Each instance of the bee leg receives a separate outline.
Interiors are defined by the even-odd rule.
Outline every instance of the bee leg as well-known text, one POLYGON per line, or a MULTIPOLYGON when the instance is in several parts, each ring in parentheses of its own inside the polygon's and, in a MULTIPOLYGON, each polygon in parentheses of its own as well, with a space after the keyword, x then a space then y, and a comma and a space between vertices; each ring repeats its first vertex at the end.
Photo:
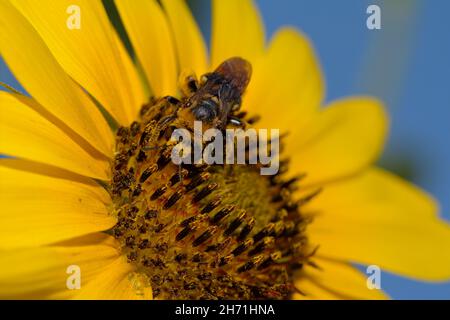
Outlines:
POLYGON ((187 97, 188 96, 192 95, 193 93, 197 92, 199 85, 196 75, 192 72, 182 72, 182 73, 179 79, 179 83, 180 89, 183 95, 187 97))
MULTIPOLYGON (((175 114, 169 115, 163 118, 157 123, 155 127, 150 134, 150 139, 149 137, 148 141, 150 144, 154 144, 158 141, 161 134, 162 133, 168 128, 177 117, 176 112, 175 114)), ((164 147, 165 146, 151 146, 147 144, 142 149, 145 151, 160 149, 164 147)))
POLYGON ((149 151, 153 150, 162 149, 165 147, 163 146, 145 146, 141 149, 144 151, 149 151))
POLYGON ((182 170, 182 164, 180 162, 178 173, 180 182, 181 184, 183 179, 182 170))
POLYGON ((165 98, 171 105, 178 106, 181 102, 180 100, 174 97, 169 95, 170 96, 166 96, 165 98))

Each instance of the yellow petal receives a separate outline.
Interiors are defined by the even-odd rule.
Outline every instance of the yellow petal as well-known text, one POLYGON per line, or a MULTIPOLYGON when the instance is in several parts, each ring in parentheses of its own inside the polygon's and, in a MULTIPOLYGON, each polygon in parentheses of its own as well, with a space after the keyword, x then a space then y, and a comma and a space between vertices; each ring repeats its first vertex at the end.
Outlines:
POLYGON ((14 248, 28 246, 36 246, 59 241, 86 234, 108 229, 114 226, 116 220, 109 212, 111 200, 108 194, 104 189, 88 178, 78 177, 74 180, 70 180, 73 174, 59 170, 54 170, 53 174, 51 168, 25 161, 12 159, 0 159, 0 202, 2 206, 0 213, 0 248, 14 248), (52 175, 41 175, 49 172, 52 175))
MULTIPOLYGON (((388 299, 381 289, 370 289, 367 285, 367 277, 350 264, 316 257, 312 259, 319 268, 319 269, 306 264, 302 270, 301 274, 296 282, 296 287, 306 294, 310 287, 318 287, 324 289, 329 294, 333 294, 342 299, 388 299)), ((320 296, 315 298, 321 298, 320 296)))
POLYGON ((252 62, 264 53, 264 27, 259 13, 253 1, 249 0, 229 0, 225 1, 217 0, 212 1, 212 25, 211 48, 211 65, 213 69, 225 60, 231 57, 239 56, 252 62))
POLYGON ((57 298, 66 298, 75 294, 77 290, 72 289, 68 289, 67 284, 68 277, 74 273, 67 273, 69 266, 78 266, 81 273, 81 287, 88 284, 93 278, 100 273, 119 256, 117 249, 105 243, 109 237, 105 235, 103 241, 99 242, 99 237, 95 236, 91 237, 97 241, 93 241, 89 244, 80 244, 80 246, 58 246, 17 249, 4 251, 0 251, 0 297, 3 299, 34 299, 57 298))
POLYGON ((116 4, 121 16, 136 53, 142 65, 153 92, 157 96, 174 95, 177 91, 177 64, 175 50, 172 38, 169 24, 161 8, 155 0, 119 0, 116 4))
POLYGON ((300 279, 294 284, 301 292, 295 292, 293 296, 293 300, 341 300, 345 298, 335 293, 328 290, 322 286, 320 286, 313 282, 308 279, 300 279))
MULTIPOLYGON (((261 128, 276 128, 284 132, 290 131, 291 135, 287 137, 292 138, 292 132, 298 130, 301 124, 309 120, 318 110, 324 95, 324 80, 315 53, 309 40, 302 33, 290 28, 284 28, 277 32, 271 41, 269 49, 266 55, 254 64, 253 75, 243 102, 243 108, 253 114, 259 114, 262 118, 256 125, 261 128)), ((289 140, 286 147, 291 145, 289 140)))
POLYGON ((319 254, 331 258, 371 265, 376 264, 383 270, 415 278, 427 280, 450 280, 450 226, 436 216, 437 209, 433 199, 388 173, 378 169, 373 169, 352 178, 326 186, 321 194, 307 205, 303 210, 317 213, 308 230, 309 237, 313 243, 320 245, 319 254))
POLYGON ((335 101, 322 111, 300 130, 293 132, 287 152, 291 157, 292 168, 291 173, 306 173, 306 178, 301 182, 305 185, 316 185, 349 176, 358 172, 376 160, 383 147, 387 129, 387 117, 381 104, 374 99, 359 97, 355 97, 335 101))
POLYGON ((109 21, 101 1, 83 0, 63 0, 59 1, 45 0, 41 1, 27 0, 13 0, 14 4, 33 25, 57 60, 67 73, 101 103, 116 119, 120 124, 129 124, 135 119, 142 104, 147 100, 142 89, 142 85, 132 64, 129 57, 121 53, 122 48, 117 35, 109 21), (76 11, 72 11, 75 5, 80 9, 80 29, 69 28, 71 21, 76 18, 76 11))
POLYGON ((151 299, 152 297, 150 286, 145 287, 140 281, 139 276, 135 273, 133 271, 132 265, 128 263, 124 257, 120 257, 110 265, 92 281, 85 286, 84 285, 74 297, 74 299, 91 300, 132 300, 151 299))
POLYGON ((107 156, 111 155, 114 142, 112 133, 107 123, 97 108, 87 95, 75 84, 57 63, 44 43, 32 27, 18 11, 8 1, 0 1, 0 8, 1 15, 0 24, 0 53, 16 77, 27 91, 43 106, 51 113, 75 131, 92 145, 107 156))
POLYGON ((197 75, 201 75, 207 71, 207 52, 205 44, 199 28, 187 5, 184 0, 161 0, 163 6, 170 22, 172 33, 175 41, 179 66, 180 70, 193 70, 197 75))
POLYGON ((36 110, 43 109, 36 102, 27 97, 0 91, 0 103, 1 107, 0 114, 0 153, 11 156, 23 158, 60 167, 80 174, 104 180, 107 180, 109 175, 109 162, 103 157, 99 158, 99 155, 91 154, 75 142, 59 128, 51 122, 39 114, 36 110))

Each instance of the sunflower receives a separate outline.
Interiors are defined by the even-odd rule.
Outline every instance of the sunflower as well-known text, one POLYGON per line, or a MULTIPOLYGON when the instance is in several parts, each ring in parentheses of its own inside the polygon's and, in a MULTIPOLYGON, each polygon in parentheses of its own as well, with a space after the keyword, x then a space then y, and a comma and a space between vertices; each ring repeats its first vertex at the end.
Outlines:
POLYGON ((0 220, 0 296, 5 298, 92 299, 207 299, 228 298, 251 299, 374 299, 386 297, 381 290, 369 289, 366 276, 352 264, 375 265, 384 270, 417 279, 440 281, 450 279, 450 227, 439 219, 437 205, 430 196, 396 176, 372 165, 382 150, 387 131, 387 117, 380 102, 370 97, 347 97, 322 108, 324 83, 316 56, 306 36, 290 27, 280 29, 266 45, 261 19, 251 0, 212 1, 212 31, 210 55, 189 7, 181 0, 118 0, 114 2, 133 48, 131 56, 112 25, 100 0, 0 0, 0 54, 30 96, 11 90, 1 92, 0 153, 11 157, 0 160, 0 220), (282 153, 278 175, 261 176, 256 165, 177 165, 170 162, 168 137, 175 123, 172 117, 209 80, 218 66, 234 56, 250 64, 253 72, 240 104, 227 115, 251 128, 280 128, 282 153), (80 28, 67 28, 68 8, 76 6, 80 9, 80 28), (72 268, 79 268, 81 288, 68 288, 72 268))

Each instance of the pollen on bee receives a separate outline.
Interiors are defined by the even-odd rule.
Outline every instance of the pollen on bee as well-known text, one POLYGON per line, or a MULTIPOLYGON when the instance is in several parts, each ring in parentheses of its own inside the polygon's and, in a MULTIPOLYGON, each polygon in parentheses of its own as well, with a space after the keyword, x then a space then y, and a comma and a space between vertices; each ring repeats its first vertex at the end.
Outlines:
MULTIPOLYGON (((122 245, 122 250, 128 262, 134 266, 141 285, 152 286, 154 298, 171 299, 287 299, 294 292, 293 279, 299 271, 297 266, 302 265, 310 259, 311 248, 304 231, 309 221, 300 210, 302 201, 311 201, 315 195, 296 201, 292 193, 297 181, 284 177, 285 170, 278 172, 273 176, 260 174, 261 164, 211 163, 175 163, 171 161, 171 154, 175 146, 170 133, 192 120, 178 111, 193 104, 192 96, 205 89, 215 77, 210 75, 201 78, 199 84, 192 75, 184 77, 183 96, 154 99, 142 107, 139 120, 126 127, 119 128, 116 135, 116 155, 114 159, 110 189, 118 222, 111 232, 122 245)), ((227 116, 238 118, 249 126, 253 118, 240 110, 234 100, 227 116)), ((218 131, 226 132, 227 126, 218 131)), ((202 145, 201 152, 208 147, 202 145)))

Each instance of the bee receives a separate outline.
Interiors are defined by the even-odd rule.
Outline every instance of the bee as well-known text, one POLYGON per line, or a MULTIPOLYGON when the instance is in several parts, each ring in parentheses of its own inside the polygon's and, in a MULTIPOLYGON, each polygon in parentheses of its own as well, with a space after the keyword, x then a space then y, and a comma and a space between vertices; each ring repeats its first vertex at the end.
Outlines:
POLYGON ((224 129, 229 124, 237 126, 244 126, 239 118, 233 116, 232 113, 239 110, 242 102, 242 96, 250 81, 252 70, 251 64, 246 60, 239 57, 233 57, 223 62, 212 72, 202 76, 200 85, 198 85, 194 77, 188 77, 187 88, 191 93, 182 106, 179 115, 182 118, 197 121, 202 121, 203 125, 220 129, 224 129))
POLYGON ((239 57, 234 57, 224 61, 212 72, 203 75, 199 84, 194 75, 182 76, 181 90, 184 96, 182 100, 169 96, 163 98, 168 104, 175 107, 174 113, 168 115, 158 120, 157 123, 150 123, 146 126, 142 135, 140 143, 145 151, 164 148, 156 145, 159 134, 169 127, 176 128, 185 128, 193 131, 193 127, 194 121, 201 121, 203 130, 210 128, 224 129, 230 124, 237 127, 245 127, 244 123, 240 118, 232 115, 241 108, 242 97, 247 87, 251 77, 252 69, 251 64, 246 60, 239 57))
POLYGON ((212 128, 225 129, 228 124, 235 126, 241 127, 245 126, 242 120, 233 114, 240 109, 243 95, 247 87, 251 77, 252 69, 251 64, 245 59, 238 57, 233 57, 222 62, 213 72, 204 74, 201 78, 200 85, 194 75, 181 76, 181 91, 185 97, 181 100, 171 96, 163 97, 170 105, 175 106, 175 112, 160 119, 156 125, 150 126, 157 131, 162 131, 171 126, 177 128, 184 128, 192 130, 194 121, 201 121, 204 129, 212 128))

